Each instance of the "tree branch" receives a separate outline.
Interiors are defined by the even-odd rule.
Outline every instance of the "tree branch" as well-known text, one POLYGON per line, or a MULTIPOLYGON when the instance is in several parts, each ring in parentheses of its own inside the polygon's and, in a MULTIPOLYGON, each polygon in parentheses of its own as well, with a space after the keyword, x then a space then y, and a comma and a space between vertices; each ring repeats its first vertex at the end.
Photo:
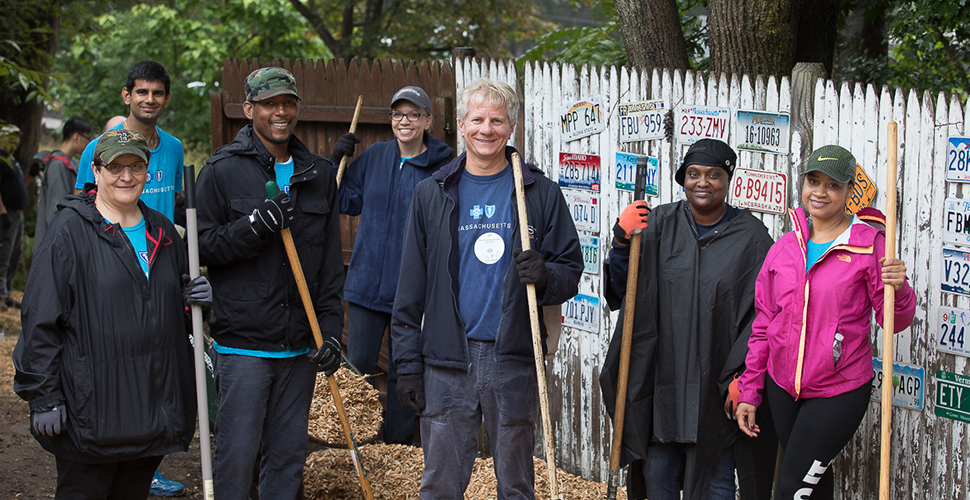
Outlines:
POLYGON ((337 40, 326 26, 323 18, 319 15, 317 6, 314 0, 308 0, 305 6, 301 0, 289 0, 294 7, 313 27, 335 58, 339 58, 343 57, 343 48, 340 42, 337 40))

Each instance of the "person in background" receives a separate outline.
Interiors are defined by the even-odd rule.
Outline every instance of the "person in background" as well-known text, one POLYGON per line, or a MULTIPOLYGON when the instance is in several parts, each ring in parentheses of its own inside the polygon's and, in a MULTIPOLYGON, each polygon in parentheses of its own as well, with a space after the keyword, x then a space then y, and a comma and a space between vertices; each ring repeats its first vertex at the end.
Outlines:
POLYGON ((10 287, 19 266, 24 228, 24 217, 23 213, 27 200, 27 193, 22 166, 12 155, 20 143, 21 131, 16 125, 8 124, 0 128, 0 311, 20 305, 10 295, 10 287))
POLYGON ((905 262, 885 255, 885 216, 873 208, 864 208, 854 215, 845 214, 846 201, 856 173, 856 161, 852 153, 838 145, 823 146, 810 155, 802 175, 801 208, 790 212, 793 229, 772 246, 758 275, 755 305, 757 313, 748 345, 745 371, 739 381, 740 396, 736 414, 740 430, 751 436, 758 436, 767 420, 761 410, 765 402, 770 403, 772 419, 784 451, 774 499, 808 498, 833 499, 834 477, 830 463, 853 437, 869 406, 873 368, 870 336, 872 312, 881 326, 884 318, 884 287, 895 287, 894 334, 909 327, 914 317, 917 297, 907 281, 905 262))
POLYGON ((477 454, 477 436, 483 420, 494 457, 498 498, 535 498, 533 450, 538 389, 526 285, 534 285, 539 305, 558 305, 576 295, 584 265, 577 232, 560 188, 531 163, 522 166, 531 249, 521 251, 518 214, 510 156, 516 149, 506 146, 514 130, 519 104, 515 91, 505 83, 481 79, 463 89, 457 104, 458 125, 468 150, 416 186, 406 225, 401 271, 390 326, 395 361, 400 372, 396 392, 403 406, 419 414, 424 463, 420 494, 422 500, 463 498, 477 454))
MULTIPOLYGON (((153 61, 142 61, 132 66, 127 76, 126 86, 121 89, 121 96, 130 113, 121 123, 114 125, 113 129, 121 128, 139 131, 146 138, 152 153, 152 160, 149 166, 150 174, 142 195, 148 206, 163 213, 170 220, 174 221, 174 209, 176 194, 182 190, 182 181, 184 157, 182 142, 156 125, 171 99, 169 75, 163 66, 153 61)), ((82 153, 75 188, 76 194, 93 180, 91 165, 92 142, 82 153)))
POLYGON ((15 370, 14 389, 31 406, 31 432, 43 448, 55 456, 57 472, 56 499, 94 498, 114 500, 147 498, 154 472, 165 454, 186 450, 195 430, 196 414, 192 351, 188 338, 187 304, 210 305, 212 291, 204 276, 188 281, 188 254, 171 221, 138 200, 148 176, 149 149, 143 136, 132 130, 111 130, 100 137, 93 154, 97 186, 80 195, 67 196, 36 251, 24 294, 21 334, 13 352, 15 370))
POLYGON ((218 148, 200 172, 197 189, 200 261, 206 266, 216 295, 209 321, 216 357, 215 376, 220 408, 216 417, 216 445, 213 465, 215 498, 245 500, 249 493, 256 456, 260 453, 259 498, 293 499, 301 487, 308 446, 308 419, 318 370, 330 375, 339 368, 341 357, 339 339, 342 331, 344 310, 340 299, 344 275, 336 183, 329 160, 311 152, 293 133, 298 121, 300 100, 294 76, 283 68, 263 67, 246 76, 243 111, 251 123, 242 128, 230 144, 218 148), (324 343, 317 349, 280 232, 285 228, 291 231, 324 343), (267 199, 266 182, 275 181, 281 192, 267 199))
POLYGON ((42 240, 47 228, 57 212, 57 206, 63 197, 72 193, 77 177, 77 162, 73 159, 80 155, 91 140, 92 126, 80 118, 70 118, 65 123, 62 129, 62 143, 59 149, 50 152, 42 163, 41 180, 38 190, 38 203, 34 237, 34 248, 38 246, 42 240))
POLYGON ((106 131, 117 127, 125 122, 126 117, 122 115, 115 115, 107 120, 102 131, 106 131))
MULTIPOLYGON (((454 150, 430 134, 432 106, 428 95, 419 87, 409 86, 401 89, 393 96, 390 106, 390 125, 396 139, 370 146, 348 166, 339 190, 341 213, 359 216, 355 242, 344 289, 344 298, 348 303, 348 328, 347 357, 364 374, 376 374, 384 333, 389 324, 401 266, 401 255, 407 216, 415 186, 449 162, 454 150)), ((384 421, 384 442, 392 444, 413 444, 415 414, 403 408, 396 397, 397 373, 393 352, 389 352, 386 410, 384 421)), ((351 133, 342 137, 334 147, 331 159, 336 169, 342 157, 351 153, 359 140, 351 133)))
MULTIPOLYGON (((645 201, 637 201, 625 208, 616 222, 610 258, 610 287, 617 296, 636 293, 623 443, 623 464, 630 463, 630 497, 657 500, 681 499, 681 482, 684 499, 734 500, 736 470, 741 499, 766 499, 770 497, 777 443, 770 431, 751 441, 735 429, 731 385, 744 368, 744 358, 754 316, 755 277, 773 241, 763 223, 747 211, 728 205, 726 197, 737 158, 735 152, 724 142, 704 138, 690 146, 674 178, 683 187, 686 199, 649 209, 645 201), (637 290, 626 290, 631 237, 641 238, 637 290)), ((610 415, 614 415, 625 307, 620 314, 600 376, 604 402, 610 415)))

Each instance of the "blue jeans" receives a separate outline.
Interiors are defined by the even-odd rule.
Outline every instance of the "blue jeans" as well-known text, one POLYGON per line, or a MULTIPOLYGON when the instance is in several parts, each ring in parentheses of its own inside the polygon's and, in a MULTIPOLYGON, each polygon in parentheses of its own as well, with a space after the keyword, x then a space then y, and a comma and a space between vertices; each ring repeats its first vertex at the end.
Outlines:
MULTIPOLYGON (((680 500, 681 479, 686 460, 686 454, 696 452, 696 445, 679 443, 657 443, 651 442, 647 449, 647 455, 643 463, 643 472, 648 500, 680 500)), ((734 452, 730 447, 725 452, 710 481, 709 491, 707 496, 708 500, 735 500, 734 452)), ((685 489, 689 491, 692 485, 685 485, 685 489)), ((684 497, 689 497, 686 491, 684 497)))
POLYGON ((425 464, 420 490, 421 500, 461 500, 469 483, 478 448, 477 435, 483 419, 494 459, 498 499, 534 499, 534 468, 533 457, 535 416, 538 397, 537 380, 534 363, 515 361, 496 361, 494 351, 494 343, 469 340, 470 368, 468 372, 425 365, 424 376, 426 407, 420 420, 425 464))
POLYGON ((317 372, 304 356, 278 359, 226 354, 219 354, 216 369, 215 378, 219 401, 219 409, 216 419, 216 447, 213 462, 214 489, 215 497, 224 500, 246 500, 249 493, 257 451, 261 453, 259 484, 259 497, 264 500, 295 498, 301 485, 308 444, 308 417, 317 372))
MULTIPOLYGON (((354 366, 364 374, 373 374, 377 372, 377 366, 385 330, 390 322, 391 314, 369 309, 353 303, 348 303, 348 330, 347 357, 354 366)), ((413 445, 414 424, 416 416, 413 412, 402 407, 396 393, 396 384, 398 377, 396 366, 393 360, 390 341, 388 347, 389 364, 387 377, 386 404, 384 423, 384 443, 413 445)))

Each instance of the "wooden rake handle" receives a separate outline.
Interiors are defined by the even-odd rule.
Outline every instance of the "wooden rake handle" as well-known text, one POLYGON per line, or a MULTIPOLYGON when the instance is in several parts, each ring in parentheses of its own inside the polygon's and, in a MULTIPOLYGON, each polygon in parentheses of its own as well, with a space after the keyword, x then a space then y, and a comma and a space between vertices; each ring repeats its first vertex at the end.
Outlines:
MULTIPOLYGON (((363 96, 359 95, 349 132, 354 134, 356 131, 359 115, 362 107, 363 100, 363 96)), ((341 158, 336 178, 337 187, 339 190, 346 167, 348 159, 346 155, 341 158)))
MULTIPOLYGON (((555 453, 549 409, 548 396, 538 311, 537 296, 534 284, 526 284, 534 355, 536 366, 541 415, 551 498, 555 500, 561 500, 558 489, 557 472, 555 464, 555 453)), ((530 244, 522 170, 520 157, 517 152, 511 155, 517 203, 520 237, 523 252, 530 249, 530 244)))
MULTIPOLYGON (((300 261, 291 232, 288 228, 284 228, 280 233, 282 237, 288 258, 310 325, 317 349, 322 348, 323 342, 322 336, 300 261)), ((339 391, 338 385, 334 375, 328 375, 327 379, 331 394, 333 398, 351 455, 358 476, 365 500, 374 500, 373 492, 362 463, 358 447, 350 427, 349 422, 339 391)), ((274 182, 270 181, 266 187, 268 196, 272 198, 280 191, 274 182)))
MULTIPOLYGON (((889 500, 890 475, 889 474, 890 460, 892 409, 892 386, 894 351, 893 344, 894 340, 895 290, 894 286, 884 286, 883 346, 881 406, 881 435, 880 458, 879 500, 889 500)), ((897 173, 897 123, 891 120, 888 125, 887 152, 887 195, 885 249, 885 258, 895 258, 897 195, 896 185, 897 173)))

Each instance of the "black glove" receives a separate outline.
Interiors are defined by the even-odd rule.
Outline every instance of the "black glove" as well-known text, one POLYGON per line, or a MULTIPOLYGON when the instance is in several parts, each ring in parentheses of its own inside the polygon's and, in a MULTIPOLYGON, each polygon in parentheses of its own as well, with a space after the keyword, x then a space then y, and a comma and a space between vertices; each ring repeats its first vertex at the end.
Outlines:
POLYGON ((260 238, 264 238, 270 234, 279 232, 283 229, 288 227, 293 223, 294 214, 291 200, 284 192, 280 192, 271 199, 267 199, 255 209, 250 217, 250 221, 252 229, 260 238))
POLYGON ((60 433, 62 429, 62 424, 66 423, 66 409, 62 405, 56 406, 51 410, 44 412, 34 412, 32 416, 32 427, 35 433, 42 435, 53 436, 60 433))
POLYGON ((544 259, 541 254, 537 251, 530 249, 523 252, 521 248, 517 248, 513 250, 513 257, 517 266, 521 282, 525 284, 534 284, 537 289, 541 289, 545 287, 548 274, 544 259))
POLYGON ((340 368, 341 358, 341 353, 340 346, 336 339, 332 337, 328 337, 323 342, 322 346, 318 349, 311 349, 307 354, 311 363, 317 366, 317 372, 324 372, 327 377, 331 376, 340 368))
POLYGON ((211 307, 212 299, 212 290, 210 284, 204 276, 199 276, 193 279, 187 274, 182 274, 181 279, 183 286, 183 290, 182 294, 184 302, 188 305, 198 305, 204 308, 211 307))
POLYGON ((355 145, 362 141, 356 137, 354 133, 347 133, 340 138, 332 149, 331 160, 334 164, 339 164, 341 160, 344 156, 353 156, 355 149, 355 145))
POLYGON ((402 406, 420 415, 425 407, 425 396, 424 389, 423 374, 407 374, 398 376, 396 388, 397 395, 402 406))

